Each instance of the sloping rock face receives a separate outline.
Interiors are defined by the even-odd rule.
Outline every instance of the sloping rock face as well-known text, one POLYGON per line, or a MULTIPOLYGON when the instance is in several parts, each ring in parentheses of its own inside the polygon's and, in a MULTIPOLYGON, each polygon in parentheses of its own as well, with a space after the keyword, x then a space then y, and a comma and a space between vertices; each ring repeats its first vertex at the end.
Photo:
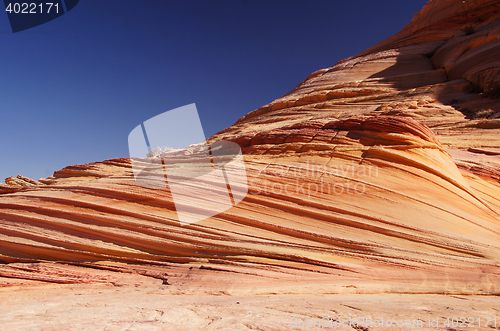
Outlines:
MULTIPOLYGON (((239 143, 245 156, 249 194, 242 202, 225 212, 195 224, 181 226, 178 222, 171 194, 168 190, 143 188, 136 185, 128 158, 64 168, 47 179, 32 181, 24 177, 10 178, 0 188, 0 259, 6 265, 0 267, 0 274, 6 277, 59 282, 72 282, 60 268, 41 277, 38 271, 52 268, 36 268, 30 262, 55 261, 120 272, 134 272, 160 279, 181 289, 194 291, 201 288, 243 293, 443 293, 500 294, 500 102, 498 98, 500 60, 500 2, 490 0, 456 1, 441 0, 429 2, 401 32, 360 54, 314 73, 287 95, 243 117, 234 125, 210 138, 210 142, 225 140, 239 143)), ((196 196, 197 187, 186 187, 186 196, 196 196)), ((79 283, 96 278, 78 276, 79 283)))

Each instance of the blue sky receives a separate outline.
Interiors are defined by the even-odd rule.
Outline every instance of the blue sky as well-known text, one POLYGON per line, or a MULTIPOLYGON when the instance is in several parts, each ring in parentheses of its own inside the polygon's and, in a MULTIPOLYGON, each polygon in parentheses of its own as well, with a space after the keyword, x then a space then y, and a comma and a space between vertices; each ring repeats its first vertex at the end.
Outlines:
POLYGON ((127 135, 140 123, 163 112, 192 103, 196 104, 207 137, 231 125, 243 115, 289 92, 313 71, 334 65, 337 61, 356 54, 399 31, 427 1, 423 0, 402 1, 398 0, 359 1, 319 0, 185 0, 181 1, 151 0, 82 0, 73 10, 55 20, 26 31, 12 33, 6 13, 0 15, 0 37, 2 48, 0 56, 0 183, 6 177, 20 174, 35 179, 49 176, 55 171, 69 165, 100 161, 116 157, 128 157, 127 135))

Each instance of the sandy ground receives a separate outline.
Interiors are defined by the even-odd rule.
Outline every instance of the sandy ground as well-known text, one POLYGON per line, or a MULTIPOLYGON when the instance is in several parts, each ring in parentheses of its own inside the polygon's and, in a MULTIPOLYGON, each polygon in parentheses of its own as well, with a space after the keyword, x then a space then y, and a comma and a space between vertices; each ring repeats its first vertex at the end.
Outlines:
POLYGON ((157 280, 152 280, 139 276, 129 276, 137 278, 128 285, 116 286, 108 284, 60 285, 11 286, 0 289, 0 330, 10 331, 31 330, 57 331, 68 330, 270 330, 481 330, 500 330, 500 296, 460 296, 400 294, 314 295, 249 295, 179 294, 157 280), (453 322, 453 317, 466 319, 465 323, 453 322), (444 325, 448 317, 451 325, 444 325), (388 327, 390 319, 393 326, 388 327), (383 318, 384 326, 380 324, 383 318))

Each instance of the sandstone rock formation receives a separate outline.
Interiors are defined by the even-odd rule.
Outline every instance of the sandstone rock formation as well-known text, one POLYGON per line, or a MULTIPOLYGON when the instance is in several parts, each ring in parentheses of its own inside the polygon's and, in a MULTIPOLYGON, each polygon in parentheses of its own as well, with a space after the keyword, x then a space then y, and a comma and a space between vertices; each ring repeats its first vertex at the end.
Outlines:
MULTIPOLYGON (((492 0, 431 0, 400 33, 357 55, 314 73, 287 95, 242 117, 235 125, 211 137, 208 141, 229 140, 241 145, 245 158, 250 193, 241 203, 225 212, 198 223, 180 227, 169 191, 136 186, 128 158, 66 167, 47 179, 10 178, 0 188, 0 262, 0 275, 4 285, 42 281, 62 283, 116 282, 119 276, 95 276, 81 266, 113 273, 132 273, 155 278, 183 293, 216 292, 247 294, 294 293, 383 293, 500 294, 500 80, 500 2, 492 0)), ((196 187, 188 187, 185 196, 196 195, 196 187)))

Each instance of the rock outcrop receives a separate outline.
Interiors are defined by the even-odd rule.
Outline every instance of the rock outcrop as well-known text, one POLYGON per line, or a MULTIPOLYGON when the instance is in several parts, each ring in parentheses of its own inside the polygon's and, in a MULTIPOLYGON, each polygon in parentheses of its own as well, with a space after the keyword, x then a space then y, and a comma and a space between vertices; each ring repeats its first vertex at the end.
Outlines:
MULTIPOLYGON (((244 116, 233 126, 211 137, 209 141, 227 140, 239 143, 245 156, 249 194, 242 202, 225 212, 201 222, 185 226, 179 224, 170 192, 166 190, 141 188, 135 184, 129 159, 117 159, 65 168, 49 178, 34 182, 25 178, 9 179, 0 189, 0 262, 11 263, 0 267, 0 276, 47 281, 72 282, 59 270, 42 278, 38 272, 52 268, 35 268, 31 263, 50 261, 115 271, 150 275, 183 289, 215 288, 242 293, 435 293, 500 294, 500 101, 498 97, 500 65, 500 2, 491 0, 433 0, 399 33, 356 56, 314 73, 288 94, 244 116)), ((77 277, 78 282, 104 281, 102 277, 77 277)), ((196 194, 196 187, 188 187, 185 195, 196 194)))

